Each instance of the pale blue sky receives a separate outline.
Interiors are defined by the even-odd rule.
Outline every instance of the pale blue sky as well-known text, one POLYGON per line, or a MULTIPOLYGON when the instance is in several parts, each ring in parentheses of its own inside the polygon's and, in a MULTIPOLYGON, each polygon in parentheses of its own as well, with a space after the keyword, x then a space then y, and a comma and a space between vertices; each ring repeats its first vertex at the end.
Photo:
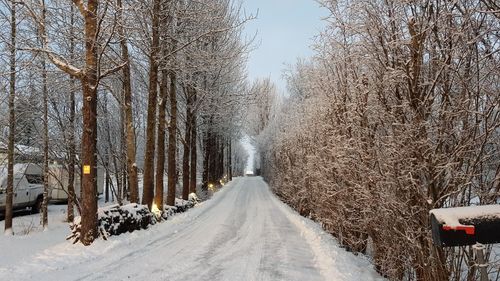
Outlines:
POLYGON ((262 78, 270 76, 280 91, 286 91, 286 84, 282 77, 282 70, 286 68, 286 64, 294 64, 298 57, 306 58, 311 56, 313 53, 309 46, 313 43, 313 38, 319 33, 324 25, 320 18, 327 16, 326 10, 322 8, 313 0, 243 0, 243 6, 247 14, 258 12, 258 18, 248 23, 245 29, 246 34, 250 36, 257 32, 257 36, 255 40, 256 49, 250 54, 248 66, 249 79, 262 78))

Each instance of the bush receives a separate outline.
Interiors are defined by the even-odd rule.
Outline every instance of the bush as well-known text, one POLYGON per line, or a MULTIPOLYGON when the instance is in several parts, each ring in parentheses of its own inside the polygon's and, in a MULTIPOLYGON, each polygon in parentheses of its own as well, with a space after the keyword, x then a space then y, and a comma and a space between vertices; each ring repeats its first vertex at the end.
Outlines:
MULTIPOLYGON (((153 215, 149 210, 146 205, 140 205, 133 203, 122 206, 115 205, 99 208, 98 213, 98 226, 99 236, 106 240, 110 236, 123 234, 121 233, 131 232, 135 230, 146 229, 149 225, 157 223, 153 215)), ((71 225, 70 223, 71 235, 67 237, 67 240, 73 240, 73 244, 79 241, 81 224, 81 217, 77 217, 71 225)))
MULTIPOLYGON (((146 205, 141 205, 134 203, 123 205, 124 206, 115 205, 99 208, 98 213, 98 226, 99 236, 106 240, 109 236, 118 235, 128 232, 132 232, 136 230, 147 229, 151 225, 155 224, 161 219, 150 211, 146 205)), ((177 213, 182 213, 193 207, 200 202, 196 194, 190 194, 189 200, 185 200, 176 198, 175 202, 175 206, 164 205, 163 212, 161 218, 165 220, 177 213)), ((70 224, 71 233, 67 238, 67 240, 71 240, 75 243, 79 242, 81 226, 81 217, 76 217, 73 223, 70 224)))

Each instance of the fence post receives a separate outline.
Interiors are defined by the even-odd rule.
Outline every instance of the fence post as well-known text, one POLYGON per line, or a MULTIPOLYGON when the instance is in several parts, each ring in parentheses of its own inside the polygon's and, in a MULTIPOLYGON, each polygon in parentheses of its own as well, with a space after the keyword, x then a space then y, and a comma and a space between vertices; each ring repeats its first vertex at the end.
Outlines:
POLYGON ((476 257, 476 263, 479 269, 480 275, 480 281, 489 281, 488 277, 487 268, 488 264, 485 259, 484 253, 485 247, 483 244, 477 243, 473 245, 473 249, 476 257))

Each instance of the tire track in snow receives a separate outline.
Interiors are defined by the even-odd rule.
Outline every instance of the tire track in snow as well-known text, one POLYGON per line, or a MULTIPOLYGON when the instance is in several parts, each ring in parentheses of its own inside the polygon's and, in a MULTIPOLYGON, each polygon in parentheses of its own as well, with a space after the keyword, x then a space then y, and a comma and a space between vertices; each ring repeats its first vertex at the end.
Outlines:
POLYGON ((346 252, 338 246, 332 237, 321 230, 319 226, 307 219, 301 217, 275 197, 260 177, 238 178, 215 195, 212 199, 191 210, 168 221, 154 226, 149 230, 136 232, 111 238, 107 241, 98 241, 90 247, 67 246, 51 248, 28 262, 13 269, 10 273, 31 272, 22 276, 27 280, 116 280, 135 279, 180 281, 191 280, 256 280, 271 281, 284 280, 288 281, 299 280, 382 280, 375 272, 367 261, 346 252), (57 264, 67 256, 70 260, 57 264), (74 254, 82 248, 83 254, 74 254), (49 259, 51 255, 55 256, 54 260, 49 259))

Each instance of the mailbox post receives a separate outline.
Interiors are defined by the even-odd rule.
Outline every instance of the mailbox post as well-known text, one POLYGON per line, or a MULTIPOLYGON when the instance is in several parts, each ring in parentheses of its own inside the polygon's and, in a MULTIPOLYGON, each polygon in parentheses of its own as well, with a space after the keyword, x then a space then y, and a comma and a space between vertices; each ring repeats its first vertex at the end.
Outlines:
POLYGON ((477 244, 473 245, 473 249, 476 257, 476 262, 479 268, 480 276, 480 281, 488 281, 487 272, 487 265, 488 267, 487 261, 486 261, 484 256, 485 246, 482 244, 477 244))
POLYGON ((478 265, 481 276, 481 281, 487 281, 487 262, 484 255, 485 248, 483 244, 489 244, 500 243, 500 204, 495 205, 473 206, 465 207, 434 209, 430 211, 430 215, 433 240, 435 245, 441 247, 448 247, 474 245, 473 247, 476 258, 476 264, 478 265))

